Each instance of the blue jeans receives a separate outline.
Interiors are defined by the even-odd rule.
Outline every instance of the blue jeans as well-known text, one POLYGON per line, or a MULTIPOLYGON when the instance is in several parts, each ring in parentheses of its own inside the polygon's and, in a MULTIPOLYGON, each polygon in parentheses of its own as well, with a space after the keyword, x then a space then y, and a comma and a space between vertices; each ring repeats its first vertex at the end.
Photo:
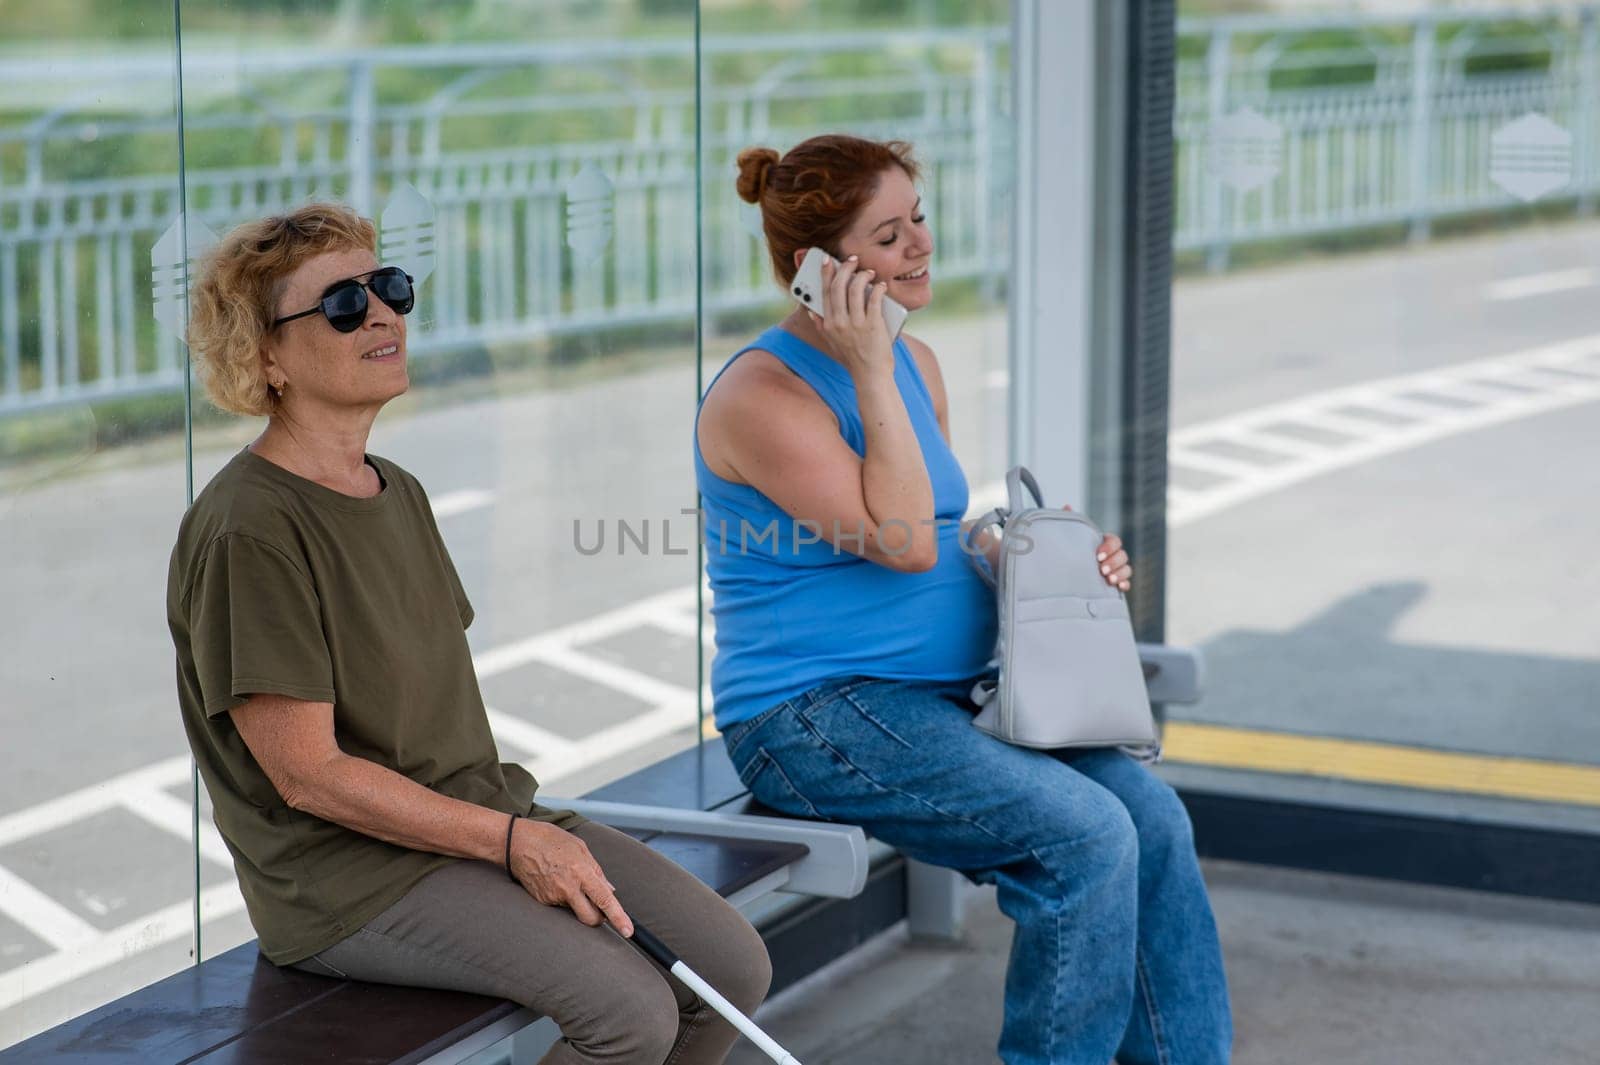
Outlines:
POLYGON ((999 906, 1016 924, 1005 987, 1005 1018, 998 1051, 1005 1065, 1107 1065, 1115 1055, 1120 1065, 1211 1065, 1228 1061, 1232 1030, 1221 951, 1186 812, 1171 787, 1116 750, 1043 752, 1008 745, 972 728, 968 684, 917 683, 852 677, 829 682, 725 730, 724 739, 739 776, 759 801, 783 813, 854 824, 921 861, 958 870, 975 882, 996 884, 999 906))

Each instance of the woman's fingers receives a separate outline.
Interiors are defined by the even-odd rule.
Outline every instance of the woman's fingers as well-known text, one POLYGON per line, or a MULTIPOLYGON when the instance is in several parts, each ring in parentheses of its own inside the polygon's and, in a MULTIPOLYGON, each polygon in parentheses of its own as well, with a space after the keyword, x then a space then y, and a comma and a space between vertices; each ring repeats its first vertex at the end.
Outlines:
POLYGON ((518 847, 514 863, 518 879, 535 899, 548 905, 565 905, 583 924, 594 927, 608 921, 625 936, 632 936, 633 924, 617 899, 615 889, 584 842, 570 833, 547 823, 523 821, 527 828, 517 839, 518 847))
POLYGON ((851 280, 848 307, 851 324, 860 327, 868 321, 866 314, 868 299, 876 272, 869 270, 857 271, 851 280))
POLYGON ((1128 590, 1132 574, 1132 570, 1127 553, 1123 550, 1121 538, 1113 534, 1106 534, 1097 552, 1097 560, 1102 574, 1109 584, 1124 591, 1128 590))
POLYGON ((581 923, 591 927, 597 927, 605 921, 601 912, 591 901, 580 885, 576 885, 568 891, 565 903, 581 923))
POLYGON ((830 319, 839 319, 848 317, 848 295, 851 281, 856 272, 856 261, 853 257, 835 266, 828 262, 824 263, 824 282, 827 292, 826 307, 833 310, 826 317, 830 319))
POLYGON ((619 933, 625 937, 631 937, 633 928, 631 920, 623 908, 612 887, 596 865, 593 877, 584 883, 583 888, 588 900, 619 933))
POLYGON ((887 283, 879 282, 872 285, 867 293, 867 300, 864 312, 868 321, 872 321, 876 318, 881 318, 883 313, 882 306, 887 290, 887 283))

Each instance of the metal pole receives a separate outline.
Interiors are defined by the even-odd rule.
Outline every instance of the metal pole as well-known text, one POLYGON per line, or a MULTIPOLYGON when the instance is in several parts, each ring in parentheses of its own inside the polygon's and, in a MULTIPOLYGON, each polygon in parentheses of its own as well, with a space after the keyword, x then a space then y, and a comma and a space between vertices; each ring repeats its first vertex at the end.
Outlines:
POLYGON ((1012 347, 1009 397, 1012 421, 1011 462, 1026 464, 1059 497, 1080 506, 1088 483, 1089 380, 1093 358, 1094 316, 1105 311, 1096 304, 1096 247, 1097 115, 1105 100, 1098 73, 1105 64, 1096 53, 1098 4, 1015 0, 1013 77, 1018 163, 1013 250, 1008 305, 1012 347))
POLYGON ((1421 17, 1413 28, 1409 144, 1409 236, 1414 243, 1425 240, 1430 236, 1431 222, 1430 203, 1431 181, 1431 147, 1436 28, 1431 18, 1421 17))
POLYGON ((994 301, 1000 272, 993 260, 993 238, 992 227, 996 224, 991 181, 995 164, 992 128, 994 114, 993 85, 994 72, 998 65, 994 60, 992 44, 984 43, 977 50, 973 74, 973 89, 970 114, 974 127, 974 169, 973 200, 977 259, 983 270, 982 290, 985 302, 994 301))
POLYGON ((360 214, 367 216, 373 213, 375 158, 375 92, 373 70, 369 61, 354 63, 350 69, 350 114, 347 135, 347 151, 350 180, 348 195, 350 204, 360 214))
MULTIPOLYGON (((1218 126, 1227 114, 1232 38, 1230 30, 1221 26, 1213 26, 1207 54, 1208 94, 1208 118, 1206 151, 1209 159, 1218 126)), ((1227 269, 1230 243, 1227 231, 1227 202, 1224 188, 1218 174, 1210 173, 1205 183, 1205 231, 1208 243, 1206 263, 1209 271, 1218 272, 1227 269)))
POLYGON ((1600 114, 1600 51, 1600 10, 1590 6, 1583 9, 1580 14, 1578 89, 1577 114, 1575 123, 1576 177, 1578 196, 1577 209, 1580 217, 1594 214, 1597 189, 1600 181, 1600 114))

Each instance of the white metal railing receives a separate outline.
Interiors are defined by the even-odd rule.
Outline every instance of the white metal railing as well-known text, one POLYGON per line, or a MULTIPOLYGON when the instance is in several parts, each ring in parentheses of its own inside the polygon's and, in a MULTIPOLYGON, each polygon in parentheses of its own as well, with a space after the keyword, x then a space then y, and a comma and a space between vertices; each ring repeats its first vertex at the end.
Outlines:
POLYGON ((1554 195, 1577 200, 1582 211, 1591 210, 1600 182, 1600 7, 1584 2, 1545 9, 1311 17, 1251 16, 1181 21, 1176 128, 1178 205, 1175 245, 1180 251, 1203 250, 1212 268, 1222 267, 1233 246, 1399 223, 1420 239, 1440 217, 1504 210, 1519 201, 1491 179, 1493 133, 1529 111, 1544 116, 1571 134, 1569 182, 1554 195), (1247 107, 1277 127, 1276 174, 1258 187, 1242 189, 1216 179, 1216 141, 1209 133, 1247 107))
MULTIPOLYGON (((622 40, 213 56, 194 49, 184 54, 188 212, 215 230, 313 195, 339 196, 372 214, 402 182, 416 186, 434 205, 437 264, 412 323, 415 353, 648 322, 693 320, 697 225, 705 250, 704 305, 714 312, 758 304, 774 294, 750 209, 732 194, 733 155, 752 142, 782 147, 825 127, 914 140, 928 167, 925 183, 943 277, 997 277, 1008 267, 1012 169, 1008 28, 986 27, 896 33, 704 37, 704 80, 696 113, 693 40, 622 40), (610 226, 604 253, 574 249, 568 187, 586 167, 605 175, 601 195, 579 214, 610 226)), ((1580 4, 1550 11, 1307 18, 1258 15, 1179 22, 1175 247, 1222 268, 1234 246, 1400 223, 1420 238, 1440 216, 1507 209, 1518 202, 1490 179, 1490 138, 1497 128, 1531 110, 1571 132, 1571 182, 1558 194, 1590 207, 1600 183, 1600 4, 1580 4), (1278 133, 1273 172, 1247 191, 1217 178, 1218 125, 1248 107, 1278 133)), ((0 414, 178 385, 185 365, 178 342, 154 326, 150 250, 179 214, 171 54, 75 62, 17 59, 0 62, 0 106, 37 117, 0 130, 0 414)))
MULTIPOLYGON (((914 141, 918 149, 944 277, 992 275, 1007 256, 1008 32, 1002 27, 901 33, 888 43, 876 34, 705 38, 705 80, 697 116, 692 41, 620 41, 385 49, 334 54, 184 55, 187 214, 216 230, 312 196, 339 196, 370 215, 402 183, 416 187, 433 205, 437 264, 412 320, 412 349, 418 356, 460 346, 694 317, 696 226, 705 242, 706 307, 725 311, 775 297, 752 212, 733 195, 733 156, 750 143, 785 146, 825 126, 914 141), (604 251, 574 247, 572 181, 587 168, 604 176, 589 220, 609 229, 604 251), (415 99, 380 103, 377 84, 393 85, 400 74, 426 90, 415 99), (303 102, 319 86, 326 105, 303 102), (704 212, 697 220, 697 171, 704 212)), ((151 250, 179 215, 175 117, 170 114, 171 57, 155 55, 73 67, 66 97, 97 102, 45 111, 37 120, 0 131, 0 414, 177 386, 185 364, 178 340, 154 325, 151 250), (127 147, 103 152, 126 173, 74 174, 74 145, 127 147), (158 114, 107 114, 104 98, 148 99, 158 114), (147 148, 164 135, 171 156, 147 148)), ((0 62, 0 89, 62 79, 60 62, 0 62)))

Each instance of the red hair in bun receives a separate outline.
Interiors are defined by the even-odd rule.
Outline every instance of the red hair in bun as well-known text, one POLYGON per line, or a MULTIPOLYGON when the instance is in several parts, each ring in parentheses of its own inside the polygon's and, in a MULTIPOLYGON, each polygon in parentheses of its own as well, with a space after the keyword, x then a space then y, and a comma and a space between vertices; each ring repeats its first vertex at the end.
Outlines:
POLYGON ((759 205, 769 253, 777 278, 786 288, 796 272, 794 252, 814 245, 836 253, 838 239, 849 229, 858 214, 876 192, 882 173, 897 166, 915 182, 920 172, 909 143, 898 141, 879 142, 838 133, 809 138, 782 156, 769 147, 750 147, 739 153, 736 187, 741 199, 759 205))

